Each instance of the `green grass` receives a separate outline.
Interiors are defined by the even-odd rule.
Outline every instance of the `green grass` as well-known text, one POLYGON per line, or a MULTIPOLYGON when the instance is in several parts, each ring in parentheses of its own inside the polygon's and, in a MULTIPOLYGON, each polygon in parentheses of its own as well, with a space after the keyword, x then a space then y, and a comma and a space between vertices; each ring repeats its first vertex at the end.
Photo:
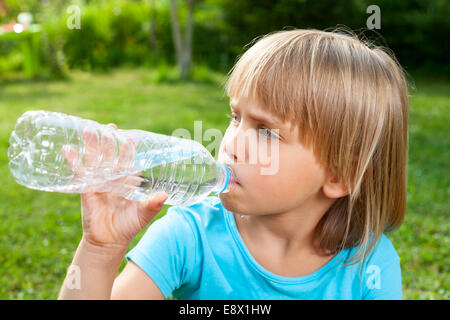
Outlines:
POLYGON ((401 258, 404 289, 404 297, 408 299, 450 299, 450 240, 449 201, 450 189, 448 161, 450 157, 449 125, 450 121, 450 83, 422 78, 416 81, 416 90, 411 91, 409 150, 409 155, 407 211, 404 224, 394 233, 390 237, 401 258))
MULTIPOLYGON (((168 70, 158 73, 143 69, 135 70, 120 69, 108 74, 73 73, 70 80, 49 82, 24 82, 19 80, 0 83, 0 172, 3 190, 0 195, 0 299, 55 299, 81 236, 80 203, 79 194, 60 194, 34 191, 16 184, 9 172, 7 161, 7 152, 9 136, 18 117, 28 109, 44 109, 69 113, 106 123, 113 122, 123 129, 137 128, 167 134, 178 128, 185 128, 193 132, 194 120, 202 120, 203 132, 209 128, 216 128, 224 132, 227 125, 224 115, 228 110, 227 103, 220 86, 223 75, 214 75, 205 82, 197 82, 185 84, 175 82, 165 83, 160 80, 168 70)), ((400 229, 389 235, 401 258, 404 293, 404 299, 450 299, 448 202, 450 188, 447 162, 449 158, 448 124, 450 120, 450 83, 425 80, 416 82, 417 90, 412 92, 410 119, 410 154, 408 196, 408 209, 405 221, 400 229)), ((129 247, 134 246, 143 234, 142 232, 129 247)), ((165 206, 160 215, 167 211, 165 206)))

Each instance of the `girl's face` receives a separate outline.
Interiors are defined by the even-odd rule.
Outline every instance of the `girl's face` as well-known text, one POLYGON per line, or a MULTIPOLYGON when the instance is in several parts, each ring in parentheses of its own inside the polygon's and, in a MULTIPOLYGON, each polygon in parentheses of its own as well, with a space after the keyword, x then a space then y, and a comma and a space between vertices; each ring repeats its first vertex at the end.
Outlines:
POLYGON ((312 150, 305 148, 298 140, 298 128, 282 122, 273 115, 268 113, 259 107, 256 100, 246 98, 230 99, 231 115, 232 119, 221 143, 218 160, 233 168, 237 182, 231 191, 219 195, 221 202, 227 210, 237 213, 261 215, 285 212, 297 208, 302 205, 308 200, 323 196, 321 189, 326 178, 325 169, 318 164, 312 150))

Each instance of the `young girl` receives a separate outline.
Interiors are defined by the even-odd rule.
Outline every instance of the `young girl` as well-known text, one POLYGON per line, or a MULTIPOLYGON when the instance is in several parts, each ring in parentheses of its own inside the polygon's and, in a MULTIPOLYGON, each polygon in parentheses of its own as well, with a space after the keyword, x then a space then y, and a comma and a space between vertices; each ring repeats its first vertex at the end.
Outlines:
MULTIPOLYGON (((391 243, 384 234, 400 226, 405 215, 408 132, 408 97, 407 84, 400 65, 384 49, 366 44, 353 35, 313 30, 292 30, 272 33, 261 38, 239 59, 229 76, 226 88, 230 99, 231 121, 220 146, 219 159, 232 167, 237 179, 231 191, 186 207, 171 206, 165 215, 150 225, 142 239, 126 256, 128 261, 123 271, 115 277, 130 242, 152 219, 161 209, 168 194, 158 193, 145 202, 131 202, 110 192, 81 194, 83 235, 67 277, 62 286, 59 298, 134 299, 162 299, 170 296, 181 299, 402 299, 400 259, 391 243), (258 143, 277 144, 277 151, 271 155, 268 163, 250 161, 250 144, 236 149, 237 141, 250 131, 257 132, 258 143), (273 174, 261 174, 261 170, 273 164, 276 157, 277 167, 273 174), (71 282, 76 270, 79 274, 80 285, 74 287, 71 282)), ((69 162, 75 155, 69 151, 66 156, 69 162)))

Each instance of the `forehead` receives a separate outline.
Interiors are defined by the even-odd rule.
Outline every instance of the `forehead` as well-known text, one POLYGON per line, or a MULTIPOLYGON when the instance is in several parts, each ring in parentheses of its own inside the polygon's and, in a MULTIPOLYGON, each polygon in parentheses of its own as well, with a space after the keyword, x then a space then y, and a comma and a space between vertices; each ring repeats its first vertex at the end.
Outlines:
POLYGON ((292 132, 296 128, 292 123, 288 121, 284 121, 278 116, 272 112, 268 111, 257 99, 245 97, 230 97, 230 106, 233 110, 241 113, 255 120, 266 120, 261 122, 271 123, 275 127, 280 129, 284 129, 292 132))
POLYGON ((230 107, 233 109, 242 113, 244 113, 250 117, 257 119, 262 119, 269 120, 274 124, 279 124, 280 126, 284 122, 272 112, 267 111, 264 107, 258 100, 244 97, 238 98, 230 98, 230 107))

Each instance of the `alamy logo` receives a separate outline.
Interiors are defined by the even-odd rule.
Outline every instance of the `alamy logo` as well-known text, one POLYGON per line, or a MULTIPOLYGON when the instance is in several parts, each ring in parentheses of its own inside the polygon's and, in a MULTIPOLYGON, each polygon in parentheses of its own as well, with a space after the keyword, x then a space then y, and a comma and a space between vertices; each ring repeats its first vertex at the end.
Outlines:
MULTIPOLYGON (((277 174, 279 167, 279 143, 278 139, 271 139, 265 136, 263 131, 258 131, 249 129, 236 137, 230 132, 224 136, 219 129, 211 128, 203 132, 202 121, 194 121, 194 129, 193 140, 201 143, 204 141, 212 141, 205 148, 211 153, 218 154, 218 161, 229 163, 241 164, 246 163, 252 165, 256 164, 260 165, 260 175, 272 175, 277 174), (236 162, 232 159, 228 159, 224 147, 227 143, 234 154, 239 154, 240 156, 236 162), (248 157, 243 156, 247 153, 248 157)), ((190 131, 184 128, 178 128, 172 132, 171 136, 191 140, 192 136, 190 131)), ((278 136, 280 129, 272 129, 272 133, 278 136)))
POLYGON ((79 266, 75 265, 70 265, 67 272, 66 283, 67 288, 70 290, 79 289, 81 288, 81 271, 79 266))
POLYGON ((67 20, 66 24, 68 29, 72 30, 73 29, 81 29, 81 10, 79 6, 75 5, 71 5, 67 8, 66 12, 70 15, 67 20))
POLYGON ((375 265, 369 265, 365 273, 369 275, 368 276, 366 283, 368 289, 381 289, 381 271, 379 267, 375 265))
POLYGON ((379 6, 377 5, 371 5, 367 7, 366 12, 366 13, 371 14, 367 19, 366 21, 366 25, 369 30, 376 29, 381 29, 381 11, 379 6))

